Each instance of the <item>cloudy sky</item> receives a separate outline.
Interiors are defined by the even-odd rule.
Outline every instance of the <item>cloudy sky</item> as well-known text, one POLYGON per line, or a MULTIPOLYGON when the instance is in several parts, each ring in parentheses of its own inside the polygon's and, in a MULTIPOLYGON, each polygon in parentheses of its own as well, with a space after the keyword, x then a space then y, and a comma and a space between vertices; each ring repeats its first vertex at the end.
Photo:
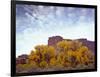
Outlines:
POLYGON ((25 5, 17 4, 16 7, 16 56, 23 54, 29 54, 30 52, 30 50, 34 49, 34 46, 43 44, 47 44, 48 38, 49 37, 58 35, 64 37, 62 38, 70 39, 87 38, 89 40, 94 41, 94 9, 90 8, 84 8, 66 7, 59 7, 47 6, 37 5, 39 6, 33 5, 25 5))

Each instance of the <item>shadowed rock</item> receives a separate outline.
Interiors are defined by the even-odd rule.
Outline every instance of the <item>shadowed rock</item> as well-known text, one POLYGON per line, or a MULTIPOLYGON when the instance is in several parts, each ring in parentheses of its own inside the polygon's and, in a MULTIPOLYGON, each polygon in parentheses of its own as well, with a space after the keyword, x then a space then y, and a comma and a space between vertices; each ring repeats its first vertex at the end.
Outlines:
POLYGON ((16 58, 16 64, 25 64, 27 59, 28 59, 28 55, 24 54, 17 57, 19 58, 16 58))
MULTIPOLYGON (((63 39, 63 37, 59 36, 51 36, 53 37, 49 37, 48 42, 49 47, 50 46, 54 46, 55 47, 57 43, 63 40, 71 41, 73 39, 63 39)), ((91 51, 95 52, 95 42, 94 41, 90 41, 86 39, 83 38, 79 39, 74 39, 79 41, 83 43, 82 44, 88 47, 91 51)))

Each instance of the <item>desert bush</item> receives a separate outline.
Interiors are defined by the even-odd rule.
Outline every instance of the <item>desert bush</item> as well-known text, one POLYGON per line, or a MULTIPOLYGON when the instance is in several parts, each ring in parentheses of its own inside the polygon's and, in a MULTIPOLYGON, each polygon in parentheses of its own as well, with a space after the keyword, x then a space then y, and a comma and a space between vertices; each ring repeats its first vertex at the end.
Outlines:
POLYGON ((46 61, 42 61, 41 63, 40 61, 40 67, 43 68, 47 68, 48 67, 48 63, 46 61))

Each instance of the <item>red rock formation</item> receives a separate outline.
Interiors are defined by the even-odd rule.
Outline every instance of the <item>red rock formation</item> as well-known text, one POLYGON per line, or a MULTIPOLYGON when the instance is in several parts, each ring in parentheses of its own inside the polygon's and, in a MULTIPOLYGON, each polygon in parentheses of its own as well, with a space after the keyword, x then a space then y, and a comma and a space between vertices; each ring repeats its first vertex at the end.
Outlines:
POLYGON ((28 55, 21 55, 20 57, 19 55, 17 59, 16 57, 16 64, 25 64, 26 62, 27 57, 28 59, 28 55))
MULTIPOLYGON (((60 36, 51 36, 53 37, 49 37, 48 42, 48 46, 54 46, 55 47, 57 43, 63 40, 71 41, 71 39, 64 39, 60 36)), ((90 41, 84 38, 80 38, 82 39, 76 39, 74 40, 78 40, 83 43, 83 45, 87 46, 91 51, 95 52, 95 42, 94 41, 90 41)))
POLYGON ((88 39, 78 39, 79 41, 83 43, 83 45, 87 46, 91 51, 95 52, 95 42, 87 40, 88 39))
POLYGON ((52 36, 54 37, 49 37, 48 42, 48 46, 55 46, 58 42, 63 40, 64 39, 60 36, 52 36))

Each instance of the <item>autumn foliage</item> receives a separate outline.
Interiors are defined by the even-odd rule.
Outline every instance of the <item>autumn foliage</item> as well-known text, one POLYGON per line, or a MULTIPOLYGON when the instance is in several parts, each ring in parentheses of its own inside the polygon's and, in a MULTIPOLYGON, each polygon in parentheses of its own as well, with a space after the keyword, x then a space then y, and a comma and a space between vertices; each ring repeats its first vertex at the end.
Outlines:
POLYGON ((90 49, 82 44, 82 42, 80 42, 77 40, 70 41, 66 40, 64 40, 59 42, 58 42, 55 47, 46 45, 37 45, 35 48, 35 50, 32 50, 30 54, 28 55, 28 59, 27 59, 25 64, 17 64, 16 67, 17 69, 20 68, 17 72, 36 72, 36 70, 39 71, 43 70, 47 71, 46 70, 50 71, 51 69, 51 71, 56 70, 67 70, 82 69, 86 69, 93 68, 94 64, 94 58, 95 60, 94 54, 90 49))

